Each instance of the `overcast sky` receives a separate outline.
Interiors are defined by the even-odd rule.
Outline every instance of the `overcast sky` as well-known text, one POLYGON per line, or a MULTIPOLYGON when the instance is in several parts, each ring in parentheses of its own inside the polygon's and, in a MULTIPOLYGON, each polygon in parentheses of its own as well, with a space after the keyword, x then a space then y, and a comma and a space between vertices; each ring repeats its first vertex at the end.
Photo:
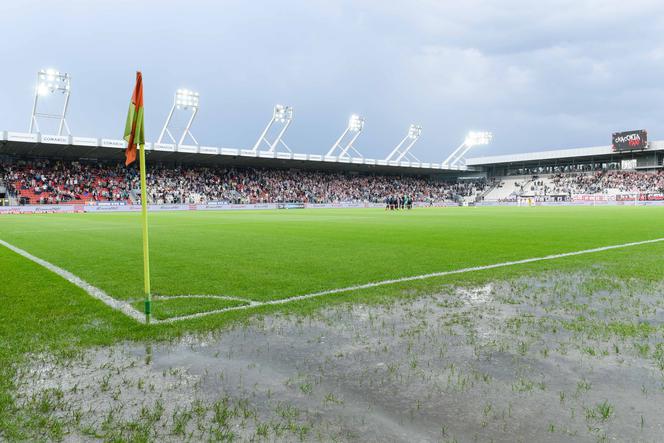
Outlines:
POLYGON ((385 157, 413 122, 423 125, 422 136, 413 152, 423 161, 439 161, 461 142, 467 130, 493 130, 494 143, 476 150, 475 155, 610 144, 610 133, 619 130, 648 128, 651 140, 664 138, 664 26, 664 2, 635 0, 492 1, 376 0, 187 1, 9 0, 0 2, 0 65, 0 129, 27 132, 37 69, 51 67, 71 73, 73 80, 69 122, 74 135, 121 138, 136 68, 144 72, 147 139, 156 139, 172 102, 173 91, 185 86, 201 93, 201 109, 192 129, 200 144, 242 148, 252 146, 270 116, 275 102, 293 105, 296 117, 285 138, 295 152, 326 153, 343 129, 351 112, 365 116, 367 126, 355 145, 366 157, 385 157))

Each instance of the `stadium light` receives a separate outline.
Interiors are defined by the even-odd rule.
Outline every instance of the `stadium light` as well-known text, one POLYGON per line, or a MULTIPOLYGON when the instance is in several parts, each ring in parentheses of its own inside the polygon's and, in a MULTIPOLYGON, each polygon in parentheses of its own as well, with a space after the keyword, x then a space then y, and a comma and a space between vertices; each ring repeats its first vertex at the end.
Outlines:
POLYGON ((419 159, 410 152, 411 149, 419 138, 421 134, 422 129, 421 125, 411 124, 407 134, 385 159, 387 161, 400 161, 405 158, 409 161, 414 161, 419 162, 419 159))
POLYGON ((421 134, 422 128, 420 125, 411 124, 409 128, 408 134, 408 138, 412 139, 416 139, 415 140, 419 138, 421 134))
POLYGON ((493 137, 493 134, 490 132, 482 131, 478 132, 474 131, 470 131, 467 136, 464 142, 466 145, 470 146, 485 145, 489 144, 493 137))
POLYGON ((355 114, 353 114, 349 119, 348 129, 352 132, 360 132, 363 130, 364 124, 364 119, 361 117, 355 114))
POLYGON ((70 129, 66 120, 71 89, 71 78, 69 74, 51 68, 47 69, 43 69, 37 72, 37 80, 29 129, 30 134, 34 131, 41 132, 39 127, 38 118, 42 118, 55 119, 59 121, 57 135, 62 135, 63 129, 67 131, 67 135, 71 135, 70 129), (39 112, 39 101, 41 96, 44 100, 47 96, 56 94, 58 93, 64 96, 64 101, 61 112, 57 113, 45 112, 39 112))
POLYGON ((480 145, 487 145, 493 140, 493 133, 486 131, 470 131, 461 145, 457 148, 442 162, 442 166, 448 168, 465 164, 465 155, 472 147, 480 145))
POLYGON ((198 145, 198 142, 191 132, 190 129, 199 109, 199 93, 186 89, 179 89, 175 92, 173 104, 165 122, 156 144, 162 144, 165 135, 167 135, 174 144, 181 145, 183 144, 187 135, 193 140, 194 144, 198 145), (192 113, 187 121, 186 125, 177 139, 173 136, 171 124, 174 114, 179 111, 192 113))
POLYGON ((199 93, 195 92, 185 89, 177 89, 175 97, 175 103, 178 109, 198 108, 199 104, 199 93))
POLYGON ((349 119, 347 127, 332 147, 327 153, 326 156, 336 156, 340 158, 345 158, 349 157, 348 153, 352 150, 354 152, 360 157, 363 157, 361 153, 353 146, 353 144, 363 130, 365 122, 364 118, 356 114, 352 114, 349 119))
POLYGON ((282 123, 289 122, 293 119, 293 107, 277 104, 274 108, 273 116, 275 120, 282 123))
POLYGON ((263 144, 267 145, 267 152, 273 153, 280 145, 286 148, 287 152, 293 152, 283 140, 283 136, 293 120, 293 107, 284 105, 278 104, 274 106, 272 118, 271 119, 259 137, 252 150, 253 152, 257 152, 263 144), (276 136, 272 142, 267 138, 270 131, 273 126, 282 126, 277 131, 276 136))

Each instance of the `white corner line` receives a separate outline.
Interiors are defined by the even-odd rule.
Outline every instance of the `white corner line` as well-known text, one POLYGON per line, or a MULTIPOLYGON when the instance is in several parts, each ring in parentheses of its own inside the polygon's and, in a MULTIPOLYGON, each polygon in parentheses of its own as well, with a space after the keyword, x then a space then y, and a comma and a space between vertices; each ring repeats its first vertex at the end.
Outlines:
POLYGON ((4 246, 16 253, 38 264, 63 278, 78 287, 82 289, 94 298, 99 300, 111 308, 121 312, 131 318, 141 323, 145 323, 145 316, 128 303, 116 299, 110 296, 100 289, 92 285, 70 272, 31 254, 26 251, 8 243, 0 238, 0 245, 4 246))
POLYGON ((218 295, 153 295, 152 299, 155 300, 187 299, 216 299, 221 300, 236 301, 251 304, 259 303, 259 302, 249 299, 232 296, 218 295))
POLYGON ((244 310, 261 306, 278 305, 330 295, 388 285, 445 276, 486 270, 523 264, 541 261, 551 260, 573 256, 600 252, 610 250, 660 242, 664 241, 664 238, 654 239, 600 247, 590 249, 557 254, 487 265, 464 268, 455 270, 438 272, 387 280, 380 281, 311 293, 282 299, 263 302, 256 302, 250 305, 232 307, 198 313, 161 320, 160 323, 170 323, 178 321, 192 319, 232 311, 244 310))
MULTIPOLYGON (((174 298, 215 298, 242 301, 248 303, 244 305, 225 308, 160 320, 155 319, 151 320, 151 324, 170 323, 233 311, 244 310, 262 306, 280 305, 324 296, 388 285, 445 276, 479 271, 562 258, 642 245, 663 242, 664 238, 655 239, 605 246, 583 250, 492 264, 398 278, 327 290, 275 300, 262 302, 239 298, 240 297, 187 295, 159 297, 163 299, 174 298)), ((93 297, 101 301, 110 307, 121 312, 140 323, 145 323, 144 315, 127 303, 112 298, 102 290, 88 283, 70 272, 37 257, 0 239, 0 244, 22 256, 44 267, 84 290, 93 297)))

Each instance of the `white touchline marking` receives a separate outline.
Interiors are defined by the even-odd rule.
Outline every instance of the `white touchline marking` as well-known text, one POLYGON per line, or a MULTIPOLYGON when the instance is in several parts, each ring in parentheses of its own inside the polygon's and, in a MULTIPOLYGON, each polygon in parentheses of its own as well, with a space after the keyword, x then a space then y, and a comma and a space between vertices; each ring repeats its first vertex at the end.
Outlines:
POLYGON ((254 304, 261 303, 256 301, 248 299, 233 296, 213 295, 153 295, 153 300, 185 299, 217 299, 222 300, 237 301, 249 304, 254 304))
POLYGON ((329 295, 393 284, 444 276, 491 269, 528 263, 555 259, 604 251, 608 250, 628 247, 660 242, 664 241, 664 237, 655 239, 601 247, 578 251, 557 254, 487 265, 464 268, 456 270, 438 272, 375 282, 328 290, 321 291, 308 294, 290 297, 283 299, 261 302, 257 302, 253 305, 239 306, 204 312, 166 319, 159 322, 170 323, 177 321, 191 319, 231 311, 243 310, 259 306, 278 305, 329 295))
MULTIPOLYGON (((151 324, 170 323, 197 318, 232 311, 244 310, 257 307, 283 304, 335 294, 387 285, 451 275, 492 269, 587 254, 610 250, 660 242, 664 241, 664 237, 655 239, 606 246, 583 250, 492 264, 465 268, 386 280, 321 291, 282 299, 262 302, 227 296, 184 295, 178 296, 161 296, 160 299, 177 298, 213 298, 235 300, 247 303, 246 305, 225 308, 171 318, 162 320, 152 319, 151 324)), ((84 290, 92 296, 100 300, 110 307, 119 311, 141 323, 145 323, 144 315, 127 303, 114 299, 98 288, 93 286, 71 273, 8 243, 0 239, 0 244, 26 258, 35 262, 57 274, 84 290)))
POLYGON ((90 284, 68 271, 35 256, 22 249, 14 246, 0 239, 0 244, 20 255, 42 266, 65 279, 76 286, 82 289, 93 297, 101 301, 108 306, 123 313, 129 317, 141 323, 145 323, 145 316, 128 303, 120 301, 110 296, 100 289, 90 284))

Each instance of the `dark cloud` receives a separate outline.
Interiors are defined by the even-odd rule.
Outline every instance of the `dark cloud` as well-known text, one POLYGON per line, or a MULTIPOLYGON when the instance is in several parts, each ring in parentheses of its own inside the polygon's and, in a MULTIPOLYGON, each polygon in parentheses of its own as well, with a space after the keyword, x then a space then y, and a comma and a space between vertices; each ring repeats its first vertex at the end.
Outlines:
POLYGON ((398 142, 411 122, 421 123, 424 129, 416 151, 421 159, 437 161, 457 145, 469 129, 487 129, 495 132, 495 144, 482 149, 482 153, 607 144, 612 130, 647 127, 653 137, 662 137, 659 122, 663 113, 661 79, 664 66, 664 41, 659 31, 664 15, 664 3, 653 1, 505 1, 473 0, 462 2, 420 1, 239 1, 79 1, 44 2, 33 0, 0 4, 4 27, 0 28, 3 88, 0 104, 0 128, 12 130, 27 129, 35 70, 49 65, 72 73, 74 85, 69 123, 76 134, 119 138, 135 69, 143 69, 146 85, 147 130, 153 139, 157 135, 176 88, 187 87, 200 91, 202 108, 193 130, 202 144, 235 147, 252 146, 276 102, 294 105, 297 115, 287 139, 297 152, 324 153, 342 130, 350 112, 364 114, 367 126, 357 146, 370 157, 383 157, 398 142))

